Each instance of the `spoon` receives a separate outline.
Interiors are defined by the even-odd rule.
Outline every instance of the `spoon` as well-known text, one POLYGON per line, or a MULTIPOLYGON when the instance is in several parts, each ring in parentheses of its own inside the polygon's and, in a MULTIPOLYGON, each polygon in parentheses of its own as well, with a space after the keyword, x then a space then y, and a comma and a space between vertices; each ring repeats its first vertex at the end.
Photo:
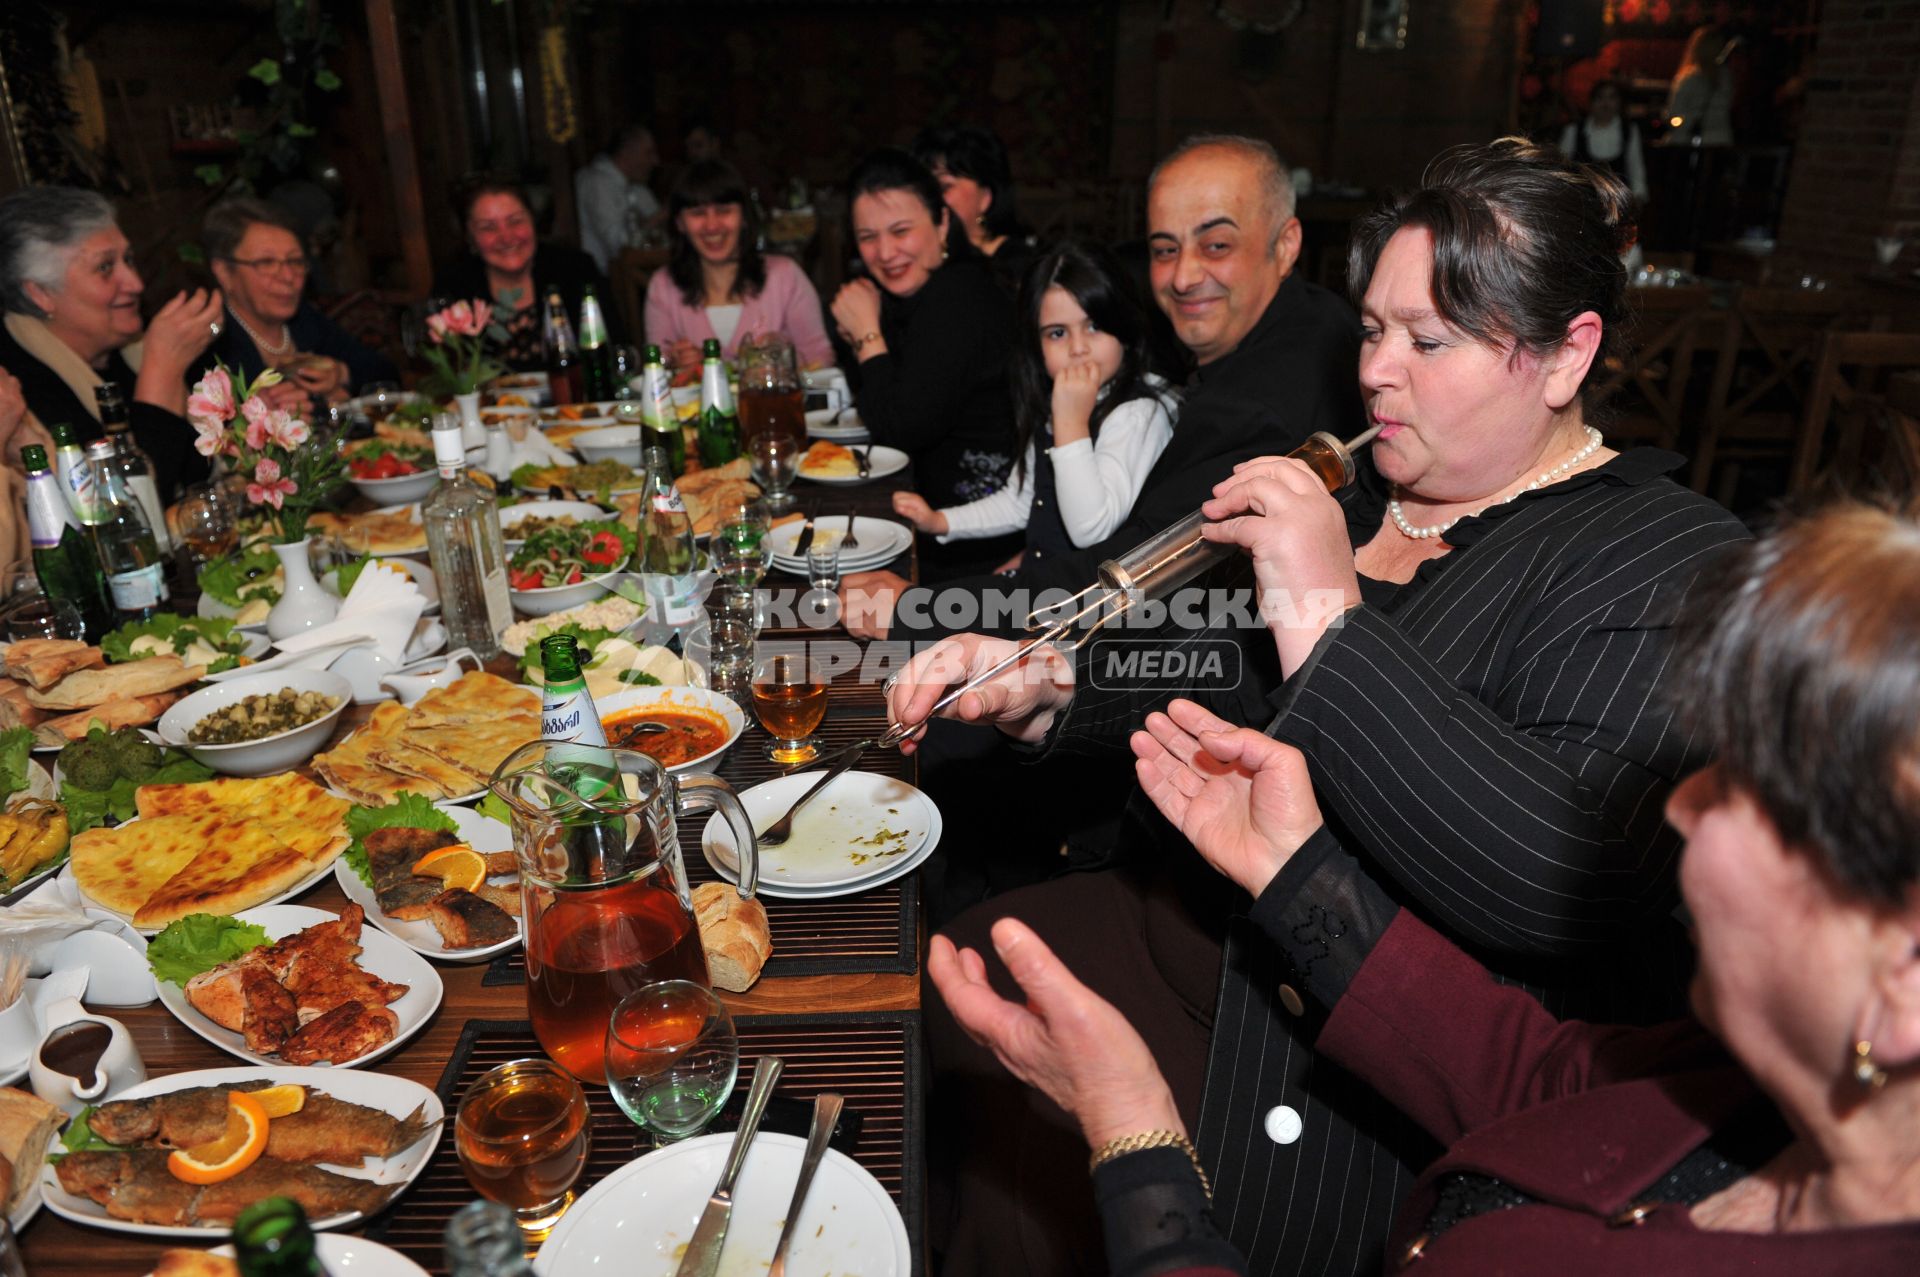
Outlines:
POLYGON ((630 744, 639 736, 665 733, 670 730, 668 725, 656 722, 641 722, 624 729, 614 744, 615 748, 622 748, 630 744))

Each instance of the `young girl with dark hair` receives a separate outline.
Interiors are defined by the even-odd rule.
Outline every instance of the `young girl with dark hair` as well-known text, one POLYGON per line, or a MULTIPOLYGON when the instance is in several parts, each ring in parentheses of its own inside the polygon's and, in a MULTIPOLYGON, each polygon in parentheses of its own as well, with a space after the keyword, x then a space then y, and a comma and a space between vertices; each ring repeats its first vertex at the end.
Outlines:
POLYGON ((674 365, 698 364, 701 343, 715 337, 731 359, 747 336, 779 331, 791 341, 804 367, 831 366, 833 358, 818 295, 802 269, 789 257, 763 254, 758 245, 760 225, 744 179, 732 165, 720 160, 701 160, 690 166, 676 181, 667 204, 671 244, 669 265, 649 280, 645 308, 647 341, 661 345, 674 365))
POLYGON ((1148 370, 1149 314, 1124 267, 1105 249, 1068 242, 1037 260, 1022 283, 1019 312, 1025 324, 1010 370, 1015 415, 1016 463, 1010 484, 988 498, 937 510, 915 492, 896 493, 893 508, 920 530, 947 540, 988 537, 1026 529, 1027 555, 1037 558, 1064 548, 1089 546, 1107 538, 1126 518, 1146 476, 1172 436, 1174 399, 1166 384, 1148 370))

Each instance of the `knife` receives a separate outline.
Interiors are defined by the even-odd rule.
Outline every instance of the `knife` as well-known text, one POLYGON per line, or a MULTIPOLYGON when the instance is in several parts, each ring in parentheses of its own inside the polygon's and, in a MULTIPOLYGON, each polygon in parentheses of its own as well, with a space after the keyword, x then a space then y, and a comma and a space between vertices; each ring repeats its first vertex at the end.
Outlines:
POLYGON ((870 476, 871 471, 870 456, 870 446, 866 448, 852 449, 857 460, 859 477, 866 478, 870 476))
POLYGON ((756 1064, 745 1109, 721 1176, 703 1212, 675 1277, 712 1277, 717 1272, 730 1219, 733 1188, 784 1063, 779 1057, 762 1057, 756 1064))
POLYGON ((812 1122, 798 1178, 767 1277, 785 1277, 788 1251, 813 1178, 826 1149, 843 1107, 843 1097, 837 1093, 827 1092, 816 1096, 812 1122))
POLYGON ((814 536, 814 525, 813 516, 809 512, 801 533, 797 539, 792 557, 804 559, 814 536))

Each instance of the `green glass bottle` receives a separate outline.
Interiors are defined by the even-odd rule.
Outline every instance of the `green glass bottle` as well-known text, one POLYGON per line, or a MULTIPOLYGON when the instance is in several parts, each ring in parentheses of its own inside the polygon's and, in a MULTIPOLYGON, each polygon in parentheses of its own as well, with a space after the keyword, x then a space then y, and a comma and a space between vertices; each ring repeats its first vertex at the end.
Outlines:
POLYGON ((27 505, 34 566, 42 588, 49 598, 69 600, 81 611, 88 641, 97 644, 117 623, 107 581, 99 565, 91 533, 83 527, 62 495, 43 446, 30 444, 22 449, 22 459, 27 477, 27 505))
POLYGON ((609 790, 616 776, 603 725, 585 681, 581 649, 571 633, 545 636, 540 643, 542 670, 542 738, 547 741, 546 766, 548 774, 560 780, 569 790, 590 801, 609 790))
POLYGON ((236 1261, 241 1277, 327 1277, 318 1259, 316 1237, 299 1202, 287 1197, 268 1197, 243 1208, 234 1221, 233 1240, 236 1261))
POLYGON ((82 526, 90 529, 100 521, 92 471, 72 426, 64 421, 52 425, 50 429, 55 445, 55 467, 61 492, 82 526))
POLYGON ((579 340, 584 400, 603 401, 613 398, 612 354, 602 310, 591 284, 583 288, 580 318, 579 340))
POLYGON ((643 388, 641 396, 642 426, 642 450, 658 447, 665 451, 673 477, 677 478, 686 471, 686 444, 672 399, 670 380, 657 345, 647 345, 643 361, 643 388))
POLYGON ((715 469, 737 458, 741 452, 740 426, 725 365, 722 361, 720 342, 716 339, 707 339, 704 344, 698 445, 702 466, 715 469))

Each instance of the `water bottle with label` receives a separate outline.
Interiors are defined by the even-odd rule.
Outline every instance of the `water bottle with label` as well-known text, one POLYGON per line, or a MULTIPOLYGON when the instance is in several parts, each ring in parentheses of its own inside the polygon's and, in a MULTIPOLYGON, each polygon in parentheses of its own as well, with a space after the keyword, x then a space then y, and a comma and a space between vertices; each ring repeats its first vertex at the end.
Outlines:
POLYGON ((646 451, 647 481, 643 505, 645 532, 642 584, 647 598, 649 620, 678 629, 693 624, 701 610, 696 592, 697 552, 692 523, 671 472, 666 450, 652 446, 646 451))
POLYGON ((568 789, 591 801, 612 786, 616 770, 609 754, 604 728, 585 681, 581 648, 570 633, 545 636, 540 642, 542 670, 542 738, 549 743, 545 756, 548 774, 562 780, 568 789))
POLYGON ((99 520, 94 528, 95 540, 115 610, 121 623, 151 619, 171 595, 165 577, 165 562, 139 500, 128 490, 117 462, 115 442, 103 438, 88 445, 87 456, 93 474, 94 500, 99 520))

